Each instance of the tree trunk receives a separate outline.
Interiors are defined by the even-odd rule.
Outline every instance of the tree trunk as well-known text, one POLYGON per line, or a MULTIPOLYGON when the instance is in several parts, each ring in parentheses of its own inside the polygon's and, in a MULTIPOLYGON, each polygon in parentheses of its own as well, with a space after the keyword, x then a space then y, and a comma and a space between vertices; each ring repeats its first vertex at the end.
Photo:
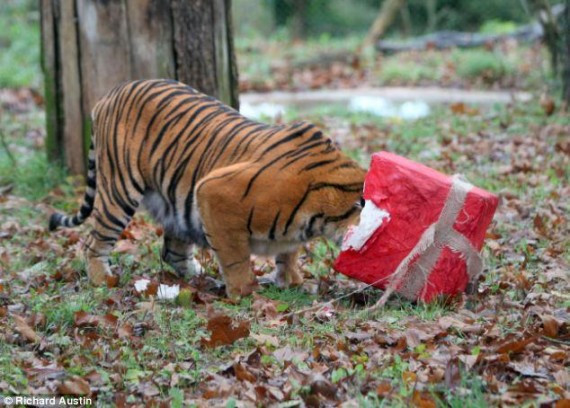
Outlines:
POLYGON ((378 15, 376 19, 373 23, 364 41, 363 46, 365 47, 371 45, 382 36, 392 23, 394 20, 398 12, 405 4, 405 0, 384 0, 381 7, 378 15))
POLYGON ((552 12, 552 9, 549 0, 531 0, 530 5, 533 11, 542 27, 544 32, 543 37, 545 43, 550 53, 552 70, 555 76, 558 76, 560 66, 559 43, 561 34, 555 18, 552 12))
POLYGON ((293 10, 291 22, 291 28, 292 36, 294 40, 303 40, 306 36, 306 30, 307 26, 306 19, 306 4, 305 0, 293 0, 292 5, 293 10))
POLYGON ((563 88, 563 98, 569 108, 570 106, 570 0, 565 0, 565 9, 562 18, 562 28, 561 30, 563 38, 562 46, 563 64, 562 70, 563 88))
POLYGON ((90 112, 96 101, 117 84, 128 80, 150 78, 175 78, 238 109, 238 90, 237 73, 232 38, 230 0, 41 0, 42 44, 42 63, 45 81, 45 88, 48 156, 54 160, 61 160, 73 174, 85 173, 85 159, 90 137, 90 112))
POLYGON ((411 16, 409 8, 407 4, 403 4, 405 5, 400 9, 400 15, 402 23, 402 31, 403 37, 410 37, 412 34, 412 23, 411 16))
POLYGON ((437 26, 437 0, 427 0, 426 3, 427 20, 427 24, 426 33, 430 33, 435 31, 437 26))

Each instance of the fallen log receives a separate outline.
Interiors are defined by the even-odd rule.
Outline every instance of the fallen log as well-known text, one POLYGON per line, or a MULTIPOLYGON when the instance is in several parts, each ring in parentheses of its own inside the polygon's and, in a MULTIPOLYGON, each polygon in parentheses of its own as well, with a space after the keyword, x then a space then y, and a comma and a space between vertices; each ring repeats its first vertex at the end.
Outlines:
POLYGON ((469 48, 479 47, 503 41, 509 39, 515 39, 520 42, 534 42, 540 40, 544 34, 539 23, 526 26, 510 34, 488 34, 472 33, 453 31, 441 31, 404 41, 393 41, 387 40, 379 41, 376 46, 377 50, 383 53, 390 54, 407 51, 423 50, 428 49, 469 48))
MULTIPOLYGON (((383 53, 390 54, 407 51, 431 49, 466 48, 470 48, 483 46, 512 39, 525 43, 530 43, 538 41, 542 39, 544 35, 544 31, 542 26, 538 21, 530 24, 522 26, 512 33, 500 34, 490 34, 474 33, 454 31, 441 31, 425 35, 402 41, 392 40, 381 40, 376 43, 376 49, 383 53)), ((556 16, 560 15, 564 9, 564 5, 558 5, 552 8, 552 14, 556 16)))

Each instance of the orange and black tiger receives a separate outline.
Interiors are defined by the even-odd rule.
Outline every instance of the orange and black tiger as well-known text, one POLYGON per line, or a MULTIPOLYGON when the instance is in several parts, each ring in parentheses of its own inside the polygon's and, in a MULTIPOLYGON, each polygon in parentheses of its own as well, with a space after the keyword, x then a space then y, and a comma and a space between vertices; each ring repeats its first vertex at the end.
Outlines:
POLYGON ((365 171, 345 155, 314 125, 306 122, 273 126, 249 120, 230 107, 179 82, 168 80, 141 80, 123 84, 115 88, 97 103, 92 112, 92 139, 88 164, 87 188, 82 206, 76 215, 70 217, 56 213, 51 216, 49 228, 80 226, 93 212, 94 226, 85 244, 88 276, 93 284, 102 284, 110 273, 108 258, 114 244, 141 203, 164 228, 163 259, 182 276, 197 272, 192 259, 192 244, 211 248, 215 253, 226 283, 226 291, 229 296, 249 294, 256 281, 250 267, 250 253, 276 255, 276 280, 282 286, 302 283, 303 279, 296 262, 298 248, 313 237, 323 236, 338 240, 347 226, 357 221, 361 210, 361 196, 365 171))

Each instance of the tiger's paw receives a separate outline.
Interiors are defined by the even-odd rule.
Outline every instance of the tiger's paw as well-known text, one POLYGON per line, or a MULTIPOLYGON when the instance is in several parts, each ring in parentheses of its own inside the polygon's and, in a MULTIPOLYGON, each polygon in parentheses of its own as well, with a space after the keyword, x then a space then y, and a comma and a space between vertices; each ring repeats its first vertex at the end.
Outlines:
POLYGON ((201 265, 196 259, 192 257, 184 262, 176 264, 169 263, 172 267, 176 275, 180 278, 189 279, 196 276, 202 275, 205 269, 201 265))
POLYGON ((248 279, 247 281, 239 284, 234 284, 226 283, 226 293, 229 298, 234 301, 239 301, 243 297, 251 295, 259 286, 257 280, 253 279, 248 279))
POLYGON ((295 268, 295 269, 289 272, 290 282, 290 286, 295 287, 303 285, 304 281, 304 279, 303 275, 301 271, 295 268))
POLYGON ((107 283, 107 277, 113 276, 106 260, 102 260, 97 258, 89 258, 87 265, 87 272, 90 283, 95 286, 101 286, 107 283))
POLYGON ((274 285, 281 289, 285 289, 289 287, 289 285, 284 275, 279 273, 277 269, 276 269, 271 272, 264 275, 258 278, 258 283, 261 285, 274 285))
POLYGON ((201 275, 204 273, 204 269, 200 263, 194 258, 191 258, 188 263, 188 267, 189 273, 192 276, 196 276, 201 275))
POLYGON ((273 272, 269 273, 258 279, 259 283, 262 285, 267 285, 272 284, 276 286, 281 289, 286 289, 292 287, 300 286, 304 283, 304 279, 300 272, 296 270, 291 272, 287 274, 277 268, 273 272))

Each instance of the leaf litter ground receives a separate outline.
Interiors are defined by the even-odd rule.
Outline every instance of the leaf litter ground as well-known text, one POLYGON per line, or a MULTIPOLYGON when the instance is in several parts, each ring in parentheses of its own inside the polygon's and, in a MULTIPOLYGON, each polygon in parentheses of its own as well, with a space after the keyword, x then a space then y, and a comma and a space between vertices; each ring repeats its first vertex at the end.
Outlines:
MULTIPOLYGON (((332 272, 331 265, 337 250, 320 240, 307 245, 299 262, 307 281, 301 288, 282 290, 270 286, 234 305, 224 298, 217 267, 210 252, 198 251, 197 258, 206 269, 206 276, 188 281, 176 279, 159 259, 162 231, 143 214, 137 215, 121 238, 111 260, 118 279, 110 279, 103 289, 89 286, 79 252, 89 227, 46 233, 47 214, 54 207, 68 211, 77 208, 83 187, 80 180, 65 179, 43 162, 41 110, 36 107, 33 96, 22 92, 3 104, 2 128, 16 164, 3 152, 0 211, 0 394, 51 394, 92 395, 103 405, 238 405, 375 406, 453 406, 522 405, 567 406, 570 396, 568 311, 570 306, 569 285, 568 183, 570 125, 567 114, 557 109, 549 117, 537 102, 485 109, 458 105, 438 108, 432 116, 413 123, 382 121, 369 116, 317 115, 311 118, 364 165, 372 152, 385 149, 410 157, 446 173, 463 173, 475 184, 499 194, 502 201, 486 240, 485 255, 487 264, 477 294, 421 306, 394 297, 384 309, 369 314, 362 310, 382 293, 370 288, 352 294, 336 304, 303 313, 303 309, 350 293, 364 286, 332 272), (159 301, 156 294, 160 284, 180 286, 177 301, 159 301), (135 282, 143 278, 151 281, 143 292, 135 290, 135 282)), ((272 260, 257 258, 251 261, 256 274, 263 275, 274 267, 272 260)))

